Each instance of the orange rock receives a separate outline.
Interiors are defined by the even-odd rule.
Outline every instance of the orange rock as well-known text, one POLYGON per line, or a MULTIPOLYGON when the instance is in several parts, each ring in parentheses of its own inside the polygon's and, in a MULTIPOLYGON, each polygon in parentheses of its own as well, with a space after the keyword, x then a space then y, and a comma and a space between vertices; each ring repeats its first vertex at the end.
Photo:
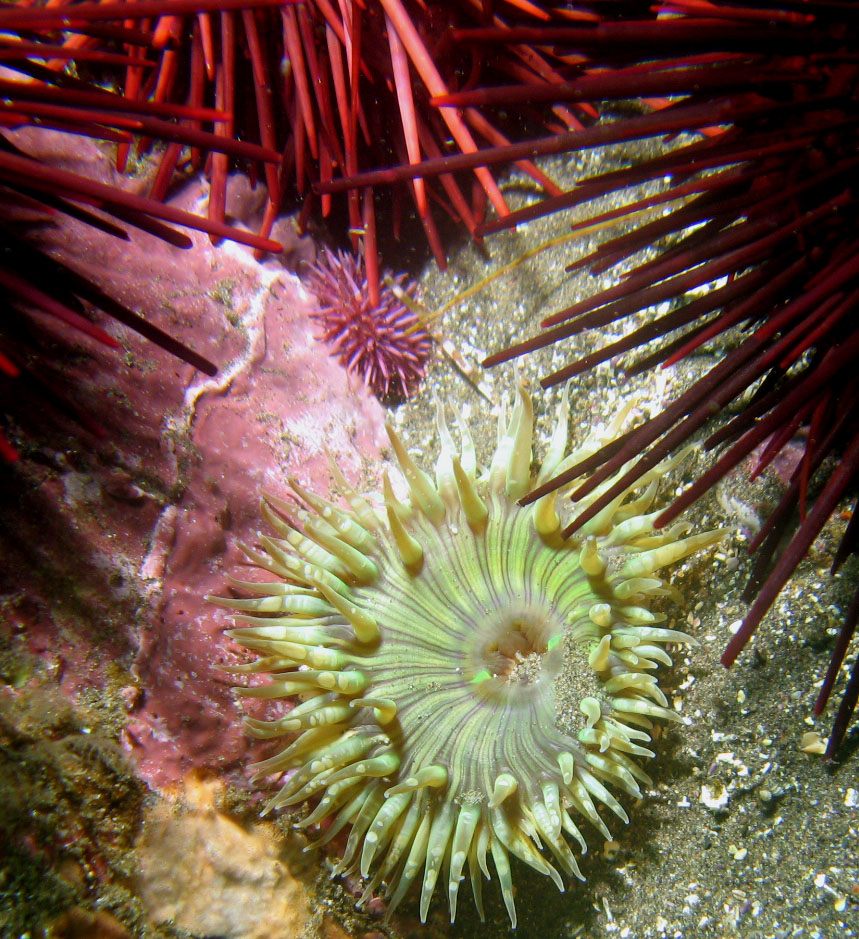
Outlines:
POLYGON ((259 823, 247 828, 214 807, 218 782, 192 777, 180 799, 161 801, 148 811, 137 850, 141 865, 137 891, 152 924, 170 922, 196 935, 215 935, 233 939, 299 939, 307 934, 312 911, 306 887, 291 871, 301 862, 283 834, 272 823, 259 823))
POLYGON ((51 926, 48 933, 52 939, 130 939, 130 932, 112 915, 106 911, 92 912, 79 907, 75 907, 62 914, 51 926))

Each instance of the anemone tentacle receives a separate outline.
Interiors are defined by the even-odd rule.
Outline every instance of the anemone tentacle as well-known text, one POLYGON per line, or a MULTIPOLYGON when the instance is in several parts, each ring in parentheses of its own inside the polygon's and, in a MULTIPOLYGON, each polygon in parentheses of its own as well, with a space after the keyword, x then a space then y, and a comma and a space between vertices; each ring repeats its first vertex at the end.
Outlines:
MULTIPOLYGON (((281 772, 285 780, 265 811, 308 802, 313 808, 298 825, 307 829, 328 818, 322 845, 349 828, 346 850, 335 871, 367 877, 363 903, 384 884, 390 914, 416 881, 420 883, 420 916, 423 921, 444 867, 451 922, 467 867, 478 912, 483 917, 481 882, 491 856, 512 925, 516 923, 510 855, 546 875, 563 891, 566 877, 582 877, 569 839, 586 851, 582 822, 611 837, 601 809, 628 820, 612 789, 637 798, 650 780, 638 761, 650 758, 653 720, 677 721, 653 673, 672 661, 665 647, 693 641, 683 632, 662 627, 649 601, 673 593, 658 572, 721 539, 722 530, 689 536, 683 524, 660 532, 651 509, 658 481, 679 459, 667 460, 606 507, 573 539, 563 539, 562 529, 615 481, 609 480, 576 505, 564 497, 576 482, 525 507, 517 502, 535 483, 583 459, 607 441, 594 434, 568 456, 566 392, 542 469, 532 478, 533 411, 528 393, 520 386, 508 421, 502 412, 496 450, 485 473, 478 475, 473 443, 463 420, 461 454, 457 456, 441 405, 437 408, 441 446, 434 481, 413 461, 393 427, 387 429, 409 498, 398 500, 386 475, 383 508, 376 511, 333 470, 347 506, 342 508, 289 480, 301 509, 270 496, 264 498, 264 515, 277 534, 261 538, 262 550, 246 549, 249 560, 282 580, 264 584, 236 583, 250 598, 212 600, 239 613, 229 637, 261 657, 232 671, 271 674, 270 684, 239 690, 244 695, 295 700, 292 711, 275 720, 246 719, 248 733, 260 738, 295 737, 282 752, 254 765, 257 780, 281 772), (581 694, 579 726, 560 725, 554 684, 568 656, 575 665, 581 694)), ((606 434, 618 434, 622 414, 606 434)))

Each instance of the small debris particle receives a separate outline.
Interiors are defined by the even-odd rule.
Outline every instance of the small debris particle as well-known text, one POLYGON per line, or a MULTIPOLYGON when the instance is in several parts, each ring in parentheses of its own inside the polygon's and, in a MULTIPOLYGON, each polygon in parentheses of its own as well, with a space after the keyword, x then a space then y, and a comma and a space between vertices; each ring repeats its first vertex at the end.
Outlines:
POLYGON ((727 807, 730 797, 724 785, 718 780, 712 780, 701 785, 700 802, 713 811, 721 810, 727 807))
POLYGON ((826 742, 822 740, 819 733, 815 731, 804 732, 800 741, 800 751, 811 754, 823 754, 826 750, 826 742))

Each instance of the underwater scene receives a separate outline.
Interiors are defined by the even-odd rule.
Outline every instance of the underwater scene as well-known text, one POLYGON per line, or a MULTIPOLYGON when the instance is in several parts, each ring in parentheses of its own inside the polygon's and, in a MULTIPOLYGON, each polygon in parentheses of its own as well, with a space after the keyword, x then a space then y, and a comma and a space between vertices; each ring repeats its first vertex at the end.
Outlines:
POLYGON ((859 935, 859 647, 859 445, 858 10, 824 0, 421 3, 417 0, 10 0, 0 6, 0 292, 0 936, 4 939, 604 939, 826 939, 859 935))

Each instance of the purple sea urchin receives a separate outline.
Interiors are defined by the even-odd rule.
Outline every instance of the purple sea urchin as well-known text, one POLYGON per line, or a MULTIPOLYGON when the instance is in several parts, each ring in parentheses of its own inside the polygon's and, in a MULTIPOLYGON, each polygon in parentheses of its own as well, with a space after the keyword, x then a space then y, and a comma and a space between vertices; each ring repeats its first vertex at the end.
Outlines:
MULTIPOLYGON (((395 400, 408 397, 423 377, 425 364, 430 350, 431 340, 418 315, 407 307, 390 285, 382 285, 377 303, 372 300, 363 259, 345 252, 324 252, 316 264, 308 266, 305 273, 309 288, 319 302, 319 310, 310 315, 323 329, 321 338, 332 346, 332 353, 349 372, 359 376, 380 400, 395 400)), ((405 274, 394 279, 398 290, 403 290, 405 274)))
MULTIPOLYGON (((478 911, 482 915, 481 872, 488 877, 487 853, 492 857, 512 925, 517 925, 509 855, 516 856, 564 889, 563 877, 542 853, 546 847, 566 875, 582 878, 564 832, 585 849, 581 817, 609 839, 599 803, 625 822, 628 817, 608 786, 638 798, 639 782, 650 783, 635 757, 648 757, 652 720, 676 720, 652 671, 671 662, 665 644, 691 641, 686 634, 659 626, 649 601, 673 592, 655 573, 722 538, 720 530, 689 536, 684 522, 657 533, 651 511, 659 480, 681 457, 666 460, 586 525, 574 540, 560 537, 572 507, 557 491, 525 508, 517 502, 531 487, 598 449, 605 439, 593 435, 567 456, 567 394, 537 480, 531 477, 533 415, 530 397, 521 387, 508 424, 502 411, 497 447, 487 471, 479 477, 469 429, 458 419, 463 449, 458 457, 441 406, 437 417, 441 444, 435 483, 412 461, 397 433, 389 427, 390 440, 410 495, 403 503, 384 476, 384 513, 379 513, 331 466, 348 508, 340 508, 289 480, 304 509, 267 495, 262 514, 280 537, 261 537, 262 550, 244 549, 250 561, 278 579, 269 583, 230 582, 253 598, 214 600, 239 614, 230 638, 263 656, 232 671, 271 674, 271 684, 238 689, 246 697, 295 699, 295 708, 276 720, 246 719, 249 732, 262 739, 298 735, 283 751, 255 765, 256 779, 283 773, 282 787, 266 809, 316 802, 299 827, 331 821, 317 845, 329 842, 348 825, 352 827, 337 873, 356 871, 368 879, 363 901, 385 883, 392 911, 416 879, 421 882, 420 915, 424 920, 443 865, 452 922, 466 862, 478 911), (580 698, 578 722, 561 724, 556 713, 554 680, 563 669, 574 675, 580 698)), ((607 434, 617 435, 622 415, 607 434)))

